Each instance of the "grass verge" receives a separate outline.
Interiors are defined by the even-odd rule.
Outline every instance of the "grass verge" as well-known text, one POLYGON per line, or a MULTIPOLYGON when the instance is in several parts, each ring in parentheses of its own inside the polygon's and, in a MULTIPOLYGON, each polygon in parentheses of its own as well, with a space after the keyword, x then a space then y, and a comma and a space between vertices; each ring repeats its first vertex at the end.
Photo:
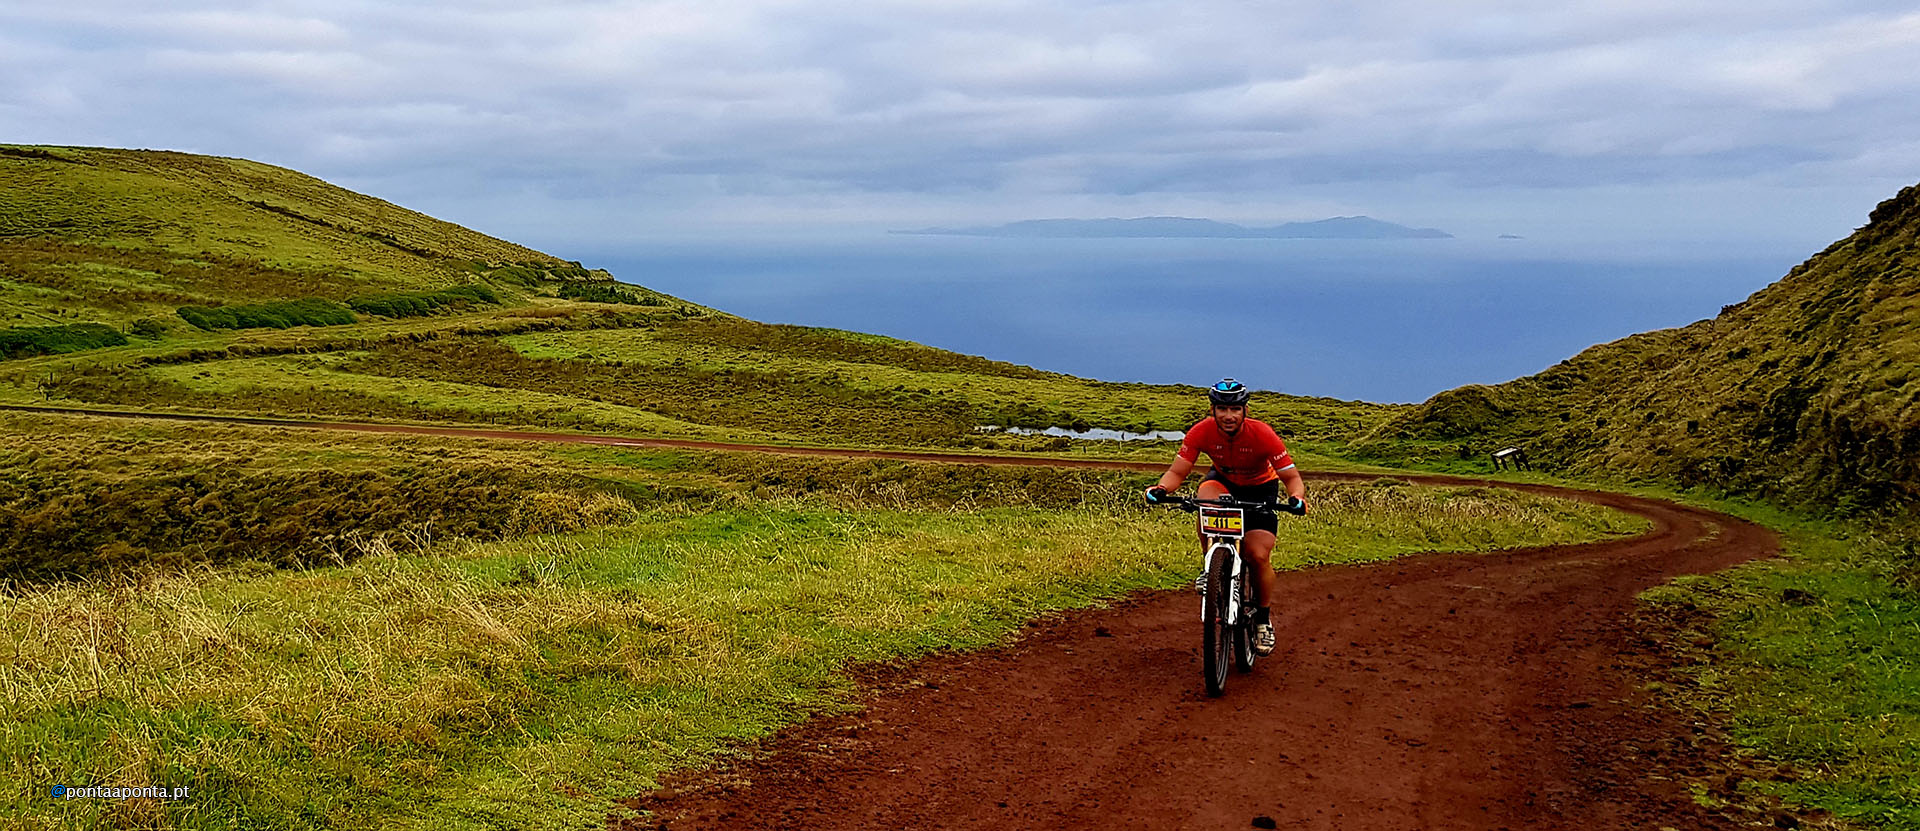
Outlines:
POLYGON ((1642 614, 1647 630, 1660 634, 1677 669, 1656 687, 1664 703, 1693 713, 1698 721, 1719 726, 1742 754, 1715 798, 1736 805, 1753 804, 1770 797, 1826 812, 1842 827, 1920 830, 1920 599, 1914 584, 1915 551, 1912 533, 1799 518, 1763 507, 1719 503, 1718 508, 1773 527, 1782 534, 1784 562, 1755 563, 1715 575, 1686 578, 1645 593, 1642 614))

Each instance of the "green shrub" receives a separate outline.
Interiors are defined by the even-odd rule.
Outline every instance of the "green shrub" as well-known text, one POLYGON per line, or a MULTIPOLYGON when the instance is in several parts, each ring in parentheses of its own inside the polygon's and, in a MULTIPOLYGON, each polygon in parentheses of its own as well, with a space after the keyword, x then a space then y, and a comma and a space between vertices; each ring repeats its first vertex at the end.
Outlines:
POLYGON ((542 269, 520 265, 510 265, 502 267, 491 269, 486 272, 488 278, 525 287, 532 287, 548 277, 542 269))
POLYGON ((356 323, 357 319, 349 308, 331 300, 311 297, 296 300, 248 305, 233 304, 214 307, 184 306, 178 310, 179 316, 191 324, 203 330, 258 328, 286 328, 303 325, 316 326, 340 325, 356 323))
POLYGON ((133 322, 129 327, 128 334, 147 339, 156 339, 162 336, 170 327, 163 320, 156 318, 143 318, 133 322))
POLYGON ((612 282, 594 281, 592 282, 569 282, 562 285, 559 290, 559 297, 589 302, 635 305, 658 306, 664 303, 659 295, 643 290, 638 291, 612 282))
POLYGON ((501 302, 497 294, 485 284, 466 284, 428 292, 394 293, 356 297, 348 301, 348 306, 356 312, 393 318, 425 316, 436 312, 444 307, 463 308, 480 303, 497 305, 501 302))
POLYGON ((19 327, 0 330, 0 356, 7 359, 39 355, 60 354, 128 344, 127 338, 117 330, 97 322, 44 327, 19 327))

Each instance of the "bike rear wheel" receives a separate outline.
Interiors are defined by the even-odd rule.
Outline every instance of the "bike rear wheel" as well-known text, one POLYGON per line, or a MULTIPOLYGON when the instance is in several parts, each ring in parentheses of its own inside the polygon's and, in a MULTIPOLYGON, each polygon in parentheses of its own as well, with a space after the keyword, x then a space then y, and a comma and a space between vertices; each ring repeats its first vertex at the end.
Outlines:
POLYGON ((1236 624, 1233 628, 1233 651, 1235 668, 1243 673, 1249 672, 1253 669, 1258 656, 1254 649, 1253 619, 1250 614, 1254 607, 1253 569, 1243 567, 1240 579, 1241 585, 1238 594, 1243 601, 1236 624))
POLYGON ((1233 557, 1238 556, 1230 547, 1222 545, 1211 548, 1208 557, 1203 608, 1203 675, 1208 696, 1220 696, 1224 691, 1229 667, 1232 661, 1233 634, 1228 623, 1229 610, 1234 602, 1230 575, 1233 557))

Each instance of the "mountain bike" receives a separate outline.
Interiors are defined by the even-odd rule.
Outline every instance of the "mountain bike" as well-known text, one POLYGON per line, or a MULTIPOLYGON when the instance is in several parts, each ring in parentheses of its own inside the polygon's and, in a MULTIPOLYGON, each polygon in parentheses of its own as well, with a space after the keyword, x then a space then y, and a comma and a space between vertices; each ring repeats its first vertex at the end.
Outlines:
POLYGON ((1204 541, 1203 571, 1195 583, 1201 596, 1203 678, 1210 697, 1223 694, 1230 666, 1244 673, 1252 670, 1258 657, 1254 649, 1254 615, 1258 604, 1253 570, 1246 568, 1241 549, 1248 514, 1272 514, 1287 509, 1276 502, 1242 502, 1227 496, 1211 500, 1190 499, 1169 494, 1152 504, 1167 505, 1198 514, 1204 541))

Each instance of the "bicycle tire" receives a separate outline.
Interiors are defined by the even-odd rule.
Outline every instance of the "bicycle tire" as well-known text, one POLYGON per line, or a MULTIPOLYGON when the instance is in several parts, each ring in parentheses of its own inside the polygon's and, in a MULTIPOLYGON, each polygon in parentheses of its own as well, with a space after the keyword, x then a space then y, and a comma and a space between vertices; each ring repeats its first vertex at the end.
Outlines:
POLYGON ((1208 696, 1223 695, 1229 667, 1231 663, 1232 635, 1227 621, 1229 604, 1233 602, 1229 578, 1233 557, 1238 555, 1230 546, 1217 545, 1209 550, 1206 577, 1206 595, 1203 605, 1203 678, 1208 696))

